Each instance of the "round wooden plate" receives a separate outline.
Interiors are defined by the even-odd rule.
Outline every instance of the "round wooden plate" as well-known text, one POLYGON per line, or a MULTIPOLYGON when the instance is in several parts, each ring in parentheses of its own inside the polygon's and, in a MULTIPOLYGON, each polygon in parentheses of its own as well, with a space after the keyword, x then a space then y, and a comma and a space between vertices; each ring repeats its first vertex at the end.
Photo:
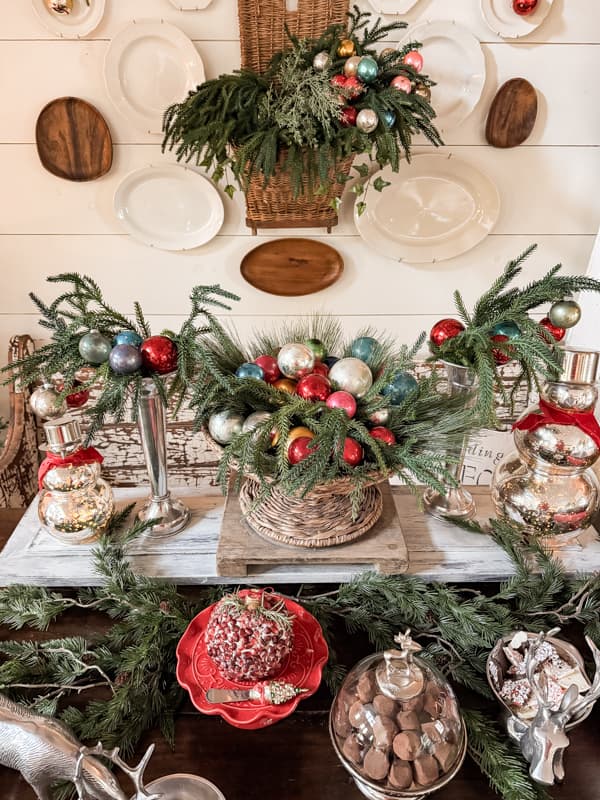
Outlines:
POLYGON ((333 248, 321 242, 303 238, 284 238, 259 245, 244 256, 241 265, 242 276, 254 287, 268 293, 281 296, 298 296, 310 294, 321 290, 333 284, 343 272, 344 264, 341 255, 333 248))
POLYGON ((93 180, 102 176, 110 170, 112 163, 112 139, 107 123, 97 109, 82 99, 74 97, 62 97, 49 102, 41 112, 36 123, 36 144, 41 163, 49 172, 64 179, 81 182, 93 180))

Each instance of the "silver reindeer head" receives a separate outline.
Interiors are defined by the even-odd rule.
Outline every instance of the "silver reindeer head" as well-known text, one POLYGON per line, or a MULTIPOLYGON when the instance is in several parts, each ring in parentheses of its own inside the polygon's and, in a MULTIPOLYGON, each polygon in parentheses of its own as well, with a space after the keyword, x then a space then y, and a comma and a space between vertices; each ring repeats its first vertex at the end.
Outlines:
POLYGON ((96 800, 127 800, 116 779, 112 774, 95 768, 98 763, 95 758, 88 757, 101 756, 109 760, 129 776, 134 785, 135 793, 133 800, 160 800, 161 794, 150 794, 145 790, 143 782, 143 774, 154 749, 154 744, 150 745, 137 767, 133 768, 128 766, 119 755, 119 748, 115 748, 111 751, 105 750, 100 742, 93 748, 81 746, 73 780, 78 796, 78 800, 88 800, 92 798, 96 800))
POLYGON ((563 754, 569 743, 565 728, 572 719, 580 715, 585 709, 594 704, 600 695, 600 651, 588 636, 586 641, 593 655, 595 664, 595 673, 592 687, 581 697, 577 685, 571 685, 564 694, 558 709, 552 708, 547 677, 544 672, 536 673, 538 662, 536 655, 545 638, 556 633, 558 628, 546 634, 542 633, 531 644, 525 657, 525 667, 527 678, 538 704, 537 714, 528 726, 524 722, 513 723, 508 732, 519 741, 522 753, 530 765, 529 773, 536 782, 546 785, 553 785, 556 780, 562 781, 564 777, 563 754))

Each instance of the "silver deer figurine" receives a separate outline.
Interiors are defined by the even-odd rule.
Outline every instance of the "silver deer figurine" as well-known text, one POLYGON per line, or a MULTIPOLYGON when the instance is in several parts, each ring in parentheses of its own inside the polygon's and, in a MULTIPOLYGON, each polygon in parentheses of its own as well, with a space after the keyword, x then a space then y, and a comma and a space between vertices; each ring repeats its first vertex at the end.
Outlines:
POLYGON ((577 686, 572 685, 567 689, 557 710, 552 710, 552 704, 549 698, 547 677, 545 673, 535 674, 537 650, 546 637, 543 633, 530 646, 525 659, 526 674, 538 704, 538 709, 535 717, 529 725, 513 717, 508 724, 508 732, 520 745, 521 752, 530 765, 529 774, 537 782, 544 785, 553 785, 555 780, 562 781, 564 777, 563 755, 570 742, 565 729, 569 722, 580 714, 600 697, 600 651, 588 636, 586 641, 593 655, 595 664, 595 674, 591 688, 581 697, 577 686))
POLYGON ((74 783, 80 800, 128 800, 112 772, 95 756, 102 755, 124 770, 131 778, 136 789, 135 800, 159 800, 160 796, 146 793, 142 780, 144 770, 155 746, 150 746, 137 768, 130 768, 118 757, 118 748, 109 752, 103 750, 100 744, 93 749, 82 746, 67 727, 55 719, 36 714, 0 694, 0 764, 19 771, 32 788, 39 800, 51 800, 51 785, 61 781, 69 781, 74 783))

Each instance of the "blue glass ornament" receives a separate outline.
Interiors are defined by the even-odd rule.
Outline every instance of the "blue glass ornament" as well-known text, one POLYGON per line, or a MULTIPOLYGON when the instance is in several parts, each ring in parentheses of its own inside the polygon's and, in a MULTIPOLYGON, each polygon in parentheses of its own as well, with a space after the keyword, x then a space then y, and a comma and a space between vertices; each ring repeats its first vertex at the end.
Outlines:
POLYGON ((385 127, 392 128, 396 121, 396 116, 394 112, 389 110, 383 110, 380 115, 384 123, 385 127))
POLYGON ((117 374, 122 375, 132 374, 140 369, 142 365, 142 354, 138 348, 130 344, 117 344, 111 349, 108 360, 111 370, 117 374))
POLYGON ((365 83, 370 83, 374 81, 380 71, 377 62, 371 56, 363 56, 361 59, 357 67, 357 77, 365 83))
POLYGON ((340 360, 339 357, 331 356, 327 356, 321 361, 330 369, 336 363, 340 360))
POLYGON ((111 341, 97 330, 92 330, 80 339, 78 347, 81 357, 88 363, 92 365, 99 365, 107 361, 111 350, 111 341))
POLYGON ((410 394, 417 389, 418 385, 417 380, 410 374, 405 372, 401 372, 396 374, 390 384, 386 385, 382 390, 382 395, 388 398, 391 405, 401 405, 410 394))
POLYGON ((352 356, 361 360, 369 364, 373 357, 376 356, 380 349, 380 346, 378 341, 372 337, 366 336, 357 338, 351 343, 351 352, 352 356))
POLYGON ((249 378, 257 380, 264 380, 264 374, 263 370, 259 365, 252 363, 245 363, 236 369, 236 376, 239 378, 249 378))
POLYGON ((124 330, 116 334, 113 340, 113 346, 126 344, 135 347, 139 347, 143 341, 141 336, 134 331, 124 330))
POLYGON ((515 323, 508 321, 502 321, 493 326, 490 336, 505 336, 509 339, 513 339, 518 338, 521 334, 519 327, 515 323))

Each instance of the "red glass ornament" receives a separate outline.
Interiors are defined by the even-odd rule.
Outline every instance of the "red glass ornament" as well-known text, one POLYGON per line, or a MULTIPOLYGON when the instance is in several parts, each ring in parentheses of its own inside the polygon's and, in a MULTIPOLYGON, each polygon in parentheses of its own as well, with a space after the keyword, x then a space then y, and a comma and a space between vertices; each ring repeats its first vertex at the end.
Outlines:
POLYGON ((318 447, 314 445, 311 448, 311 443, 313 440, 309 437, 303 437, 305 436, 294 439, 289 445, 287 454, 289 463, 294 465, 305 459, 312 453, 316 451, 318 447))
POLYGON ((392 431, 387 428, 383 426, 377 426, 370 431, 370 435, 374 438, 379 440, 389 445, 393 445, 396 444, 396 440, 395 436, 392 431))
MULTIPOLYGON (((66 403, 68 408, 79 408, 83 406, 88 402, 90 394, 89 390, 86 389, 74 392, 66 396, 66 403)), ((74 385, 76 386, 79 384, 75 383, 74 385)))
POLYGON ((145 369, 160 374, 166 374, 174 371, 177 366, 177 346, 173 340, 165 336, 159 335, 149 337, 140 345, 140 350, 142 357, 142 362, 145 369))
POLYGON ((538 0, 513 0, 513 8, 514 12, 521 16, 525 16, 531 14, 536 8, 538 4, 538 0))
POLYGON ((353 76, 349 76, 351 77, 346 78, 343 87, 343 94, 349 98, 353 99, 359 96, 363 92, 365 88, 363 83, 357 78, 353 76))
POLYGON ((355 440, 348 437, 345 439, 343 451, 343 460, 351 466, 358 466, 363 460, 364 455, 362 446, 355 440))
POLYGON ((357 109, 352 106, 345 106, 341 109, 340 116, 340 121, 343 127, 350 127, 355 126, 358 113, 357 109))
POLYGON ((419 52, 415 50, 410 50, 403 58, 403 63, 407 65, 412 67, 416 72, 420 72, 423 67, 423 57, 419 52))
POLYGON ((566 333, 566 329, 558 326, 553 325, 553 324, 548 317, 546 317, 540 320, 539 325, 547 330, 551 335, 555 341, 560 342, 564 337, 566 333))
POLYGON ((412 83, 409 78, 403 75, 398 75, 391 80, 390 86, 398 90, 408 94, 412 91, 412 83))
POLYGON ((357 405, 354 397, 349 393, 345 391, 336 391, 329 395, 326 401, 326 405, 331 409, 338 408, 343 409, 349 418, 353 418, 356 412, 357 405))
POLYGON ((435 323, 430 332, 430 340, 439 347, 447 340, 455 337, 460 333, 465 330, 464 325, 458 320, 451 318, 445 318, 435 323))
MULTIPOLYGON (((507 363, 513 358, 509 354, 504 351, 497 349, 493 349, 492 354, 497 365, 502 365, 507 363)), ((491 340, 495 342, 505 342, 509 341, 509 337, 504 335, 499 334, 491 337, 491 340)))
POLYGON ((312 373, 302 378, 298 383, 296 389, 296 393, 305 400, 312 402, 325 401, 331 393, 331 385, 328 379, 322 375, 312 373))
POLYGON ((327 377, 329 372, 329 367, 324 363, 319 361, 315 363, 313 367, 312 374, 317 374, 322 376, 327 377))
POLYGON ((253 361, 256 365, 260 366, 263 371, 264 379, 267 383, 274 383, 282 376, 278 366, 276 358, 268 355, 261 355, 253 361))
POLYGON ((333 76, 330 81, 331 86, 335 88, 341 89, 345 86, 347 79, 345 75, 339 74, 333 76))

